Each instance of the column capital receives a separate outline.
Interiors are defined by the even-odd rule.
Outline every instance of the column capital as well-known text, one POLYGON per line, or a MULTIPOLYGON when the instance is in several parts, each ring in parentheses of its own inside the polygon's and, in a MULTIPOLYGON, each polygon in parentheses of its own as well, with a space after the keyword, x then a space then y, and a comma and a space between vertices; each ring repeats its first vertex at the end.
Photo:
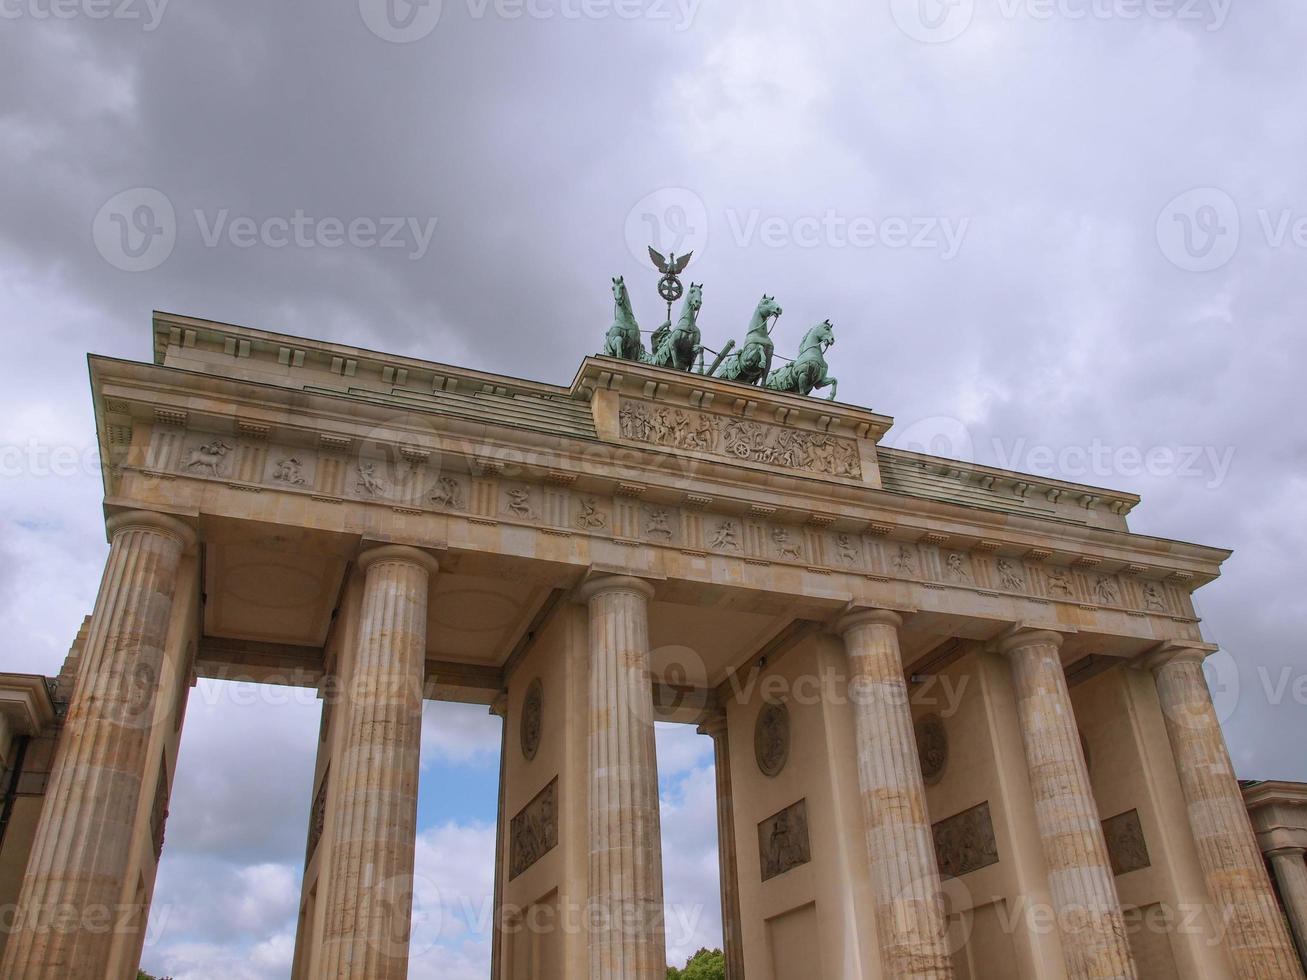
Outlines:
POLYGON ((106 521, 106 530, 110 541, 120 533, 133 529, 140 529, 171 536, 180 541, 184 550, 193 547, 198 540, 195 530, 188 524, 174 516, 154 511, 130 510, 111 515, 106 521))
POLYGON ((865 625, 884 625, 891 626, 897 630, 903 626, 903 618, 900 613, 889 609, 868 607, 856 607, 846 611, 837 618, 833 627, 836 632, 843 635, 852 629, 865 625))
POLYGON ((500 691, 489 705, 488 713, 502 719, 506 719, 508 708, 508 696, 506 691, 500 691))
POLYGON ((1281 857, 1293 859, 1294 858, 1301 861, 1307 858, 1307 847, 1293 844, 1282 844, 1277 846, 1272 846, 1263 852, 1269 858, 1281 857))
POLYGON ((623 592, 638 595, 647 601, 653 599, 655 592, 654 587, 647 581, 641 578, 625 575, 601 574, 586 580, 578 587, 575 593, 576 599, 581 602, 587 602, 600 595, 623 592))
POLYGON ((1169 641, 1142 655, 1131 663, 1138 668, 1155 673, 1162 668, 1174 663, 1195 663, 1199 665, 1219 649, 1216 645, 1194 641, 1190 643, 1175 641, 1169 641))
POLYGON ((374 565, 383 562, 396 562, 413 565, 423 568, 431 577, 439 571, 439 564, 436 558, 426 552, 414 547, 405 545, 380 545, 367 548, 360 553, 357 559, 358 567, 365 571, 374 565))
POLYGON ((699 723, 696 730, 698 734, 710 736, 715 739, 726 734, 727 728, 727 717, 725 709, 717 707, 706 711, 699 723))
POLYGON ((1005 636, 999 638, 995 645, 995 650, 1004 655, 1010 655, 1029 646, 1044 645, 1060 649, 1064 641, 1063 635, 1053 630, 1021 627, 1005 636))

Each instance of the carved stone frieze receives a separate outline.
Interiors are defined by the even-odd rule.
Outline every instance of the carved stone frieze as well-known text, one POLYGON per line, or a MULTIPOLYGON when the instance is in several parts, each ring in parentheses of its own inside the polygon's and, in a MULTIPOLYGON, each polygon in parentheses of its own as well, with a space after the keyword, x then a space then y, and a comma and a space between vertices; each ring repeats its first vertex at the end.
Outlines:
POLYGON ((806 799, 802 799, 759 823, 758 832, 761 878, 764 882, 811 861, 811 850, 806 811, 806 799))
POLYGON ((999 858, 988 800, 978 805, 934 824, 932 829, 940 873, 946 877, 958 877, 997 863, 999 858))
POLYGON ((510 833, 510 880, 523 873, 558 844, 558 778, 556 777, 512 819, 510 833))
POLYGON ((1118 876, 1149 867, 1151 862, 1138 811, 1134 809, 1104 820, 1102 824, 1113 875, 1118 876))
POLYGON ((705 453, 816 473, 858 479, 863 475, 857 444, 854 440, 690 409, 652 405, 643 401, 623 399, 618 413, 622 438, 658 446, 705 453))
POLYGON ((312 858, 320 842, 325 826, 326 797, 329 781, 330 767, 324 774, 313 801, 311 808, 307 854, 308 859, 312 858))

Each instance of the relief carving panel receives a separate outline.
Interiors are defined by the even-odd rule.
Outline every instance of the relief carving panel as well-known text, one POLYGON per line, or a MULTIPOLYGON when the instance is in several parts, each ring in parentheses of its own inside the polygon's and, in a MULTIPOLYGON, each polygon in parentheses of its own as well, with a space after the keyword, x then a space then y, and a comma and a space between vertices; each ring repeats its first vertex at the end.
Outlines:
POLYGON ((932 830, 940 873, 945 877, 958 877, 997 863, 999 859, 988 800, 974 807, 934 824, 932 830))
POLYGON ((1104 820, 1102 824, 1113 874, 1119 876, 1129 872, 1149 867, 1151 862, 1137 809, 1132 810, 1104 820))
POLYGON ((655 406, 645 402, 623 399, 619 411, 620 430, 624 439, 670 448, 700 452, 816 473, 859 479, 862 474, 857 444, 853 440, 689 409, 655 406))
POLYGON ((558 844, 558 778, 556 777, 512 819, 510 834, 510 881, 524 872, 558 844))
POLYGON ((806 812, 806 799, 802 799, 759 823, 758 830, 761 877, 764 882, 811 861, 811 851, 806 812))

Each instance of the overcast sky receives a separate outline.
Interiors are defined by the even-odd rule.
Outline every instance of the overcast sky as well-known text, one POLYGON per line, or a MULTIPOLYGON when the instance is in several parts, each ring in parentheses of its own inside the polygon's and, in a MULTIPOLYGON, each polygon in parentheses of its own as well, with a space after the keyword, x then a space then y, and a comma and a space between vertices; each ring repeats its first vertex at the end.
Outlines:
MULTIPOLYGON (((0 0, 0 292, 7 368, 0 394, 0 597, 10 669, 54 673, 94 597, 104 552, 85 352, 148 360, 154 307, 565 384, 611 323, 610 275, 625 275, 646 328, 662 320, 643 246, 695 252, 691 277, 705 284, 702 323, 710 345, 739 334, 764 290, 784 305, 778 349, 790 353, 808 325, 830 316, 839 340, 829 356, 841 399, 898 417, 890 441, 1143 494, 1134 530, 1235 548, 1223 578, 1199 594, 1207 635, 1224 646, 1211 671, 1241 776, 1307 779, 1303 580, 1307 495, 1301 386, 1307 223, 1304 121, 1307 8, 1294 0, 872 0, 863 3, 702 0, 358 0, 335 5, 257 0, 57 0, 0 0)), ((288 973, 318 708, 310 695, 280 706, 215 685, 193 693, 146 967, 182 978, 278 978, 288 973)), ((425 736, 420 871, 434 883, 458 882, 458 898, 427 896, 413 976, 487 977, 485 929, 464 912, 489 886, 498 723, 479 710, 432 704, 425 736)), ((669 901, 702 913, 671 953, 718 941, 708 740, 670 728, 660 733, 669 901)))

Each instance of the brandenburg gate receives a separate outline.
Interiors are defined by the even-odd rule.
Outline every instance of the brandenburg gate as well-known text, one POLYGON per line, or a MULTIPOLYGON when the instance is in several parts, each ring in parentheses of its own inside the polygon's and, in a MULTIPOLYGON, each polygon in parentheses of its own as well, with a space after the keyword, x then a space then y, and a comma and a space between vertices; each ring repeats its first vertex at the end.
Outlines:
POLYGON ((206 676, 317 687, 323 702, 293 977, 398 980, 408 973, 421 712, 425 698, 481 703, 503 719, 493 974, 496 980, 663 980, 666 967, 655 720, 694 724, 715 746, 724 941, 730 980, 901 980, 905 978, 1166 978, 1302 980, 1303 974, 1246 811, 1201 669, 1208 653, 1191 594, 1217 577, 1228 551, 1131 533, 1131 495, 883 446, 892 418, 809 393, 835 385, 818 360, 834 339, 829 321, 808 332, 799 359, 773 370, 766 296, 746 344, 708 369, 696 366, 666 333, 650 355, 619 317, 607 345, 563 387, 165 313, 154 316, 152 362, 89 358, 110 549, 96 605, 53 691, 67 706, 47 745, 43 804, 13 814, 3 856, 14 908, 0 971, 5 980, 133 978, 140 958, 189 687, 206 676))

